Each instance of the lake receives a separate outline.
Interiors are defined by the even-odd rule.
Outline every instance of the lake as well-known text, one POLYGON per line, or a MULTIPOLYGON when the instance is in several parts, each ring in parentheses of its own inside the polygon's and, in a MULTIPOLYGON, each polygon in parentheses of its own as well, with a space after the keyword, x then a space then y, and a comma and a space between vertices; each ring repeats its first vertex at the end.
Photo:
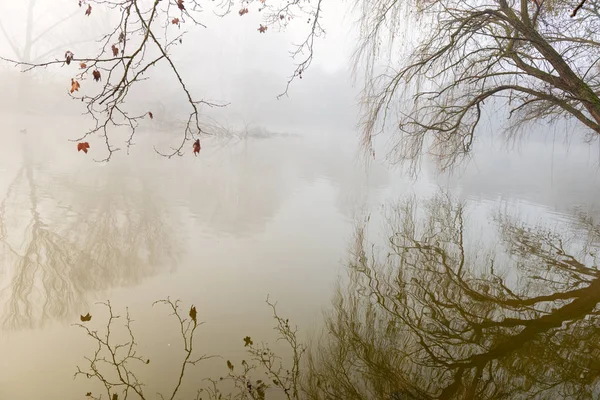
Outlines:
MULTIPOLYGON (((381 158, 364 162, 356 132, 314 128, 298 134, 257 129, 231 138, 205 139, 199 158, 188 150, 184 157, 165 159, 154 153, 151 146, 165 142, 165 132, 143 131, 130 155, 119 151, 109 163, 92 162, 103 151, 95 141, 87 155, 66 139, 74 137, 80 120, 70 116, 4 113, 0 125, 4 140, 0 152, 0 399, 83 399, 88 392, 108 398, 99 382, 80 376, 73 380, 77 367, 88 368, 97 343, 77 323, 102 333, 108 321, 108 309, 97 302, 109 301, 120 325, 129 311, 140 356, 150 364, 135 367, 150 399, 158 391, 168 395, 177 382, 184 350, 179 326, 168 305, 152 303, 162 299, 180 300, 183 318, 194 304, 199 324, 194 343, 198 355, 221 355, 190 367, 177 398, 195 399, 197 389, 229 373, 227 359, 238 367, 248 356, 243 337, 250 336, 256 345, 265 341, 287 358, 290 352, 277 338, 272 311, 265 301, 277 302, 277 313, 298 327, 298 339, 316 344, 328 321, 350 303, 339 304, 340 297, 356 305, 354 322, 364 324, 353 341, 371 337, 374 350, 391 349, 389 366, 402 390, 462 396, 462 389, 495 394, 515 376, 522 376, 511 398, 525 398, 541 388, 539 399, 561 392, 567 399, 579 391, 596 395, 600 368, 586 354, 596 354, 600 336, 589 322, 597 321, 597 292, 585 289, 597 285, 597 260, 593 248, 598 245, 598 150, 583 143, 573 143, 567 151, 559 139, 549 140, 541 133, 516 149, 483 140, 468 167, 451 175, 440 175, 428 164, 415 181, 381 158), (364 311, 385 303, 389 295, 397 313, 386 314, 384 306, 372 315, 364 311), (400 292, 397 279, 410 284, 403 300, 391 293, 400 292), (364 279, 377 270, 383 280, 375 286, 364 279), (391 357, 414 354, 410 366, 391 357), (535 356, 545 345, 556 357, 535 356), (511 337, 523 342, 523 348, 506 346, 511 337), (395 329, 373 333, 384 321, 395 329), (565 236, 563 251, 551 246, 564 241, 553 234, 565 236), (553 310, 564 310, 548 323, 553 310), (428 344, 419 348, 418 336, 428 344), (89 312, 92 321, 80 321, 89 312), (446 252, 451 262, 440 261, 446 252), (391 253, 400 258, 389 263, 391 253)), ((355 373, 356 384, 373 398, 393 389, 355 373)), ((321 375, 327 369, 326 350, 315 355, 321 375)), ((128 341, 127 331, 116 330, 114 341, 128 341)), ((329 349, 341 347, 335 336, 329 349)))

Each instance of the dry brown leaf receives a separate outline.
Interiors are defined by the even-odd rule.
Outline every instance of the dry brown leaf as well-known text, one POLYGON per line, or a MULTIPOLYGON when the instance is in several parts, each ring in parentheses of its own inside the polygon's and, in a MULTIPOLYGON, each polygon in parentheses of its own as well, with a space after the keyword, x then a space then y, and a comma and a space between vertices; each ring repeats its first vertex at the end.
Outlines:
POLYGON ((94 70, 92 73, 93 77, 94 80, 98 82, 99 81, 101 80, 101 74, 98 70, 94 70))
POLYGON ((81 315, 80 318, 82 322, 86 322, 91 320, 91 316, 88 311, 88 313, 85 316, 81 315))
POLYGON ((71 62, 74 56, 74 55, 71 51, 67 50, 65 54, 65 61, 68 66, 71 62))
POLYGON ((79 82, 77 81, 72 78, 71 81, 71 86, 70 93, 72 93, 79 90, 80 86, 79 82))

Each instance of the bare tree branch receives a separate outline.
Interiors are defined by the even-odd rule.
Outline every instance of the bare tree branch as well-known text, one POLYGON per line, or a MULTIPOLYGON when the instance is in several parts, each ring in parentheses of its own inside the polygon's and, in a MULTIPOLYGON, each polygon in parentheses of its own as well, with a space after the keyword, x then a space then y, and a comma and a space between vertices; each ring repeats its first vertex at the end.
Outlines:
POLYGON ((472 151, 473 139, 480 124, 482 111, 489 104, 507 109, 511 118, 509 129, 514 130, 529 122, 554 121, 560 118, 576 118, 589 133, 589 138, 597 138, 600 133, 600 70, 597 66, 600 41, 597 34, 600 24, 592 7, 582 7, 576 19, 567 17, 572 2, 515 0, 473 2, 469 0, 398 1, 390 0, 356 0, 356 4, 361 12, 362 41, 355 56, 356 66, 365 65, 367 78, 364 90, 363 127, 365 148, 370 149, 372 138, 392 123, 399 132, 392 152, 396 160, 408 162, 414 172, 421 157, 426 154, 434 155, 443 170, 451 167, 472 151), (403 40, 408 33, 405 19, 424 30, 413 40, 403 40), (402 55, 392 58, 382 56, 381 47, 402 55), (391 112, 396 112, 397 118, 392 120, 391 112))
MULTIPOLYGON (((115 16, 117 21, 104 31, 97 42, 99 47, 96 53, 84 56, 73 54, 69 49, 63 49, 64 56, 37 62, 0 57, 0 59, 21 67, 26 72, 37 68, 58 67, 80 68, 72 77, 69 95, 83 103, 87 114, 94 123, 92 128, 73 141, 81 142, 95 135, 103 139, 106 150, 105 157, 95 160, 101 162, 108 161, 120 147, 113 142, 111 131, 128 131, 124 144, 129 152, 142 119, 153 116, 152 111, 132 114, 127 103, 130 90, 140 82, 149 79, 150 72, 159 64, 165 65, 172 73, 186 101, 189 112, 179 140, 167 150, 155 149, 157 153, 165 157, 182 156, 186 145, 203 137, 224 134, 221 129, 213 130, 211 125, 202 122, 202 107, 225 107, 227 103, 197 100, 172 58, 172 51, 175 46, 182 44, 186 32, 179 29, 184 24, 193 27, 205 27, 200 18, 203 8, 197 0, 153 0, 149 2, 137 0, 80 0, 79 5, 85 12, 83 18, 92 18, 99 8, 115 16)), ((221 17, 231 14, 237 2, 242 9, 238 14, 243 15, 248 12, 248 7, 255 5, 257 11, 262 12, 265 25, 259 29, 260 33, 266 32, 267 27, 285 29, 292 20, 308 17, 310 24, 306 38, 290 55, 300 59, 281 96, 287 93, 291 83, 310 67, 313 58, 315 39, 325 33, 320 23, 322 0, 317 0, 313 3, 297 0, 270 5, 260 0, 239 0, 239 2, 226 1, 216 5, 216 10, 222 10, 221 17)), ((31 40, 37 40, 63 22, 70 19, 73 13, 51 25, 31 40)), ((18 50, 1 24, 3 32, 19 56, 18 50)))

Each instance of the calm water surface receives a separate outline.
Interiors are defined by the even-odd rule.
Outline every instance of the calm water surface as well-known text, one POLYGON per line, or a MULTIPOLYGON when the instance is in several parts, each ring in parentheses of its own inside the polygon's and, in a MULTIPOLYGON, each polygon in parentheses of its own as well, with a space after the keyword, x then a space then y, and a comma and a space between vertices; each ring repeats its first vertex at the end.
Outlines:
MULTIPOLYGON (((194 303, 203 324, 197 338, 198 352, 224 356, 196 366, 180 398, 193 398, 200 378, 226 374, 225 360, 240 361, 244 356, 243 336, 274 343, 273 319, 264 299, 277 300, 279 312, 299 327, 302 340, 316 336, 323 327, 323 311, 331 309, 339 277, 375 292, 384 288, 365 284, 359 267, 348 277, 348 264, 377 269, 395 268, 399 265, 354 263, 357 228, 368 214, 368 239, 381 245, 379 256, 407 247, 403 273, 433 284, 429 288, 407 289, 413 303, 394 300, 404 313, 393 322, 423 333, 441 353, 432 359, 423 348, 414 350, 414 357, 428 360, 424 365, 394 369, 395 373, 416 376, 407 387, 420 387, 424 394, 439 393, 452 385, 480 388, 492 374, 500 382, 518 374, 520 365, 523 374, 547 376, 534 352, 545 342, 555 344, 555 354, 565 356, 552 368, 567 368, 581 361, 586 369, 569 381, 567 397, 596 383, 600 369, 586 361, 583 350, 595 351, 596 334, 577 322, 595 318, 597 293, 589 289, 598 279, 595 254, 598 194, 597 161, 584 145, 559 155, 546 144, 535 143, 517 153, 483 148, 473 168, 452 176, 435 176, 426 169, 416 182, 375 160, 367 170, 357 156, 356 133, 307 132, 299 135, 250 136, 233 141, 206 140, 201 155, 168 160, 155 156, 150 145, 160 142, 161 135, 147 133, 129 157, 122 151, 108 165, 91 162, 97 148, 85 156, 64 139, 73 136, 77 126, 67 119, 11 115, 1 121, 3 141, 0 162, 0 400, 83 398, 98 386, 83 378, 73 379, 73 375, 95 348, 83 331, 71 325, 87 312, 91 313, 90 329, 101 329, 106 321, 106 310, 95 302, 110 300, 117 313, 124 315, 126 306, 133 317, 140 352, 153 361, 140 373, 152 393, 173 387, 182 353, 179 334, 168 309, 152 302, 168 297, 181 300, 185 308, 194 303), (520 223, 570 236, 572 250, 586 255, 575 262, 546 244, 531 244, 547 236, 519 236, 520 223), (481 362, 471 359, 504 337, 519 336, 521 341, 535 344, 525 350, 528 362, 494 356, 480 356, 481 362), (588 302, 571 315, 567 309, 547 326, 534 322, 517 327, 496 322, 519 318, 537 320, 580 298, 588 302), (446 321, 458 332, 469 332, 469 340, 444 344, 439 328, 446 321), (430 254, 413 255, 416 242, 440 247, 430 254), (446 250, 460 266, 443 264, 434 255, 446 250), (539 303, 518 303, 517 297, 550 296, 539 303), (466 308, 469 317, 457 315, 449 299, 466 308), (559 329, 572 323, 589 338, 559 329), (502 284, 489 272, 491 253, 502 284), (386 249, 390 237, 403 237, 393 250, 386 249), (558 341, 560 335, 572 335, 578 343, 558 341), (470 273, 448 273, 449 269, 465 267, 470 273), (417 313, 430 319, 414 324, 417 313), (441 387, 430 387, 425 378, 439 382, 441 387), (462 245, 469 261, 460 262, 462 245), (475 296, 469 285, 488 296, 475 296), (433 300, 426 293, 439 293, 442 297, 433 300), (580 290, 576 295, 554 295, 580 290), (451 359, 461 367, 449 368, 451 359), (456 226, 459 215, 465 224, 456 226)), ((400 349, 415 345, 413 336, 401 345, 389 330, 378 334, 400 349)), ((555 381, 525 380, 521 386, 551 385, 555 381)), ((509 357, 518 350, 499 346, 497 350, 509 357)), ((358 291, 344 294, 374 299, 369 293, 358 291)), ((396 280, 387 287, 399 291, 396 280)), ((378 313, 379 322, 391 316, 378 313)))

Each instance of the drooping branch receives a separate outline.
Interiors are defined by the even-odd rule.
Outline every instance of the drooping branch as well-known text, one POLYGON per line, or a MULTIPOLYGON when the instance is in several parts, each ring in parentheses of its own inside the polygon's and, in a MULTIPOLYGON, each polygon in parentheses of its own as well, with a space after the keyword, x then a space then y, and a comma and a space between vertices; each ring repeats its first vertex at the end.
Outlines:
POLYGON ((357 62, 365 63, 368 74, 364 90, 364 144, 371 147, 371 138, 381 132, 391 121, 392 112, 396 113, 395 127, 399 130, 397 144, 392 150, 397 160, 410 162, 414 168, 423 154, 435 154, 442 169, 451 167, 472 150, 473 137, 480 123, 481 108, 490 103, 503 107, 511 118, 509 129, 515 129, 529 122, 554 121, 560 118, 576 118, 593 138, 600 132, 600 77, 597 66, 600 42, 596 39, 600 21, 584 6, 575 21, 560 12, 569 8, 568 2, 488 1, 474 5, 469 0, 438 0, 427 2, 424 11, 411 12, 411 3, 380 0, 375 7, 369 7, 366 1, 358 0, 362 13, 362 43, 357 54, 357 62), (405 18, 424 28, 415 41, 401 41, 404 32, 396 21, 405 18), (384 59, 380 54, 380 47, 386 47, 400 53, 401 57, 384 59), (388 63, 389 67, 375 68, 377 60, 388 63))
POLYGON ((589 248, 578 257, 579 238, 568 242, 564 233, 524 224, 504 214, 497 221, 501 251, 487 250, 470 230, 465 218, 467 206, 441 193, 424 202, 409 199, 392 208, 385 216, 389 226, 389 242, 380 247, 368 242, 365 231, 367 222, 358 225, 349 263, 349 278, 340 284, 332 312, 327 319, 328 338, 321 343, 311 359, 310 375, 312 398, 324 398, 318 394, 331 393, 332 397, 359 400, 367 398, 429 398, 434 399, 467 398, 488 399, 505 398, 560 397, 568 393, 590 398, 595 389, 598 371, 595 362, 600 336, 597 326, 600 282, 596 267, 597 257, 588 258, 589 248), (502 271, 508 271, 516 277, 507 278, 502 271))
MULTIPOLYGON (((103 32, 98 41, 99 48, 95 54, 82 56, 64 48, 64 56, 38 62, 33 62, 2 57, 0 59, 22 67, 25 72, 36 68, 57 67, 78 68, 71 79, 70 96, 81 101, 85 107, 85 112, 93 122, 93 127, 72 141, 81 142, 93 136, 99 136, 103 139, 107 152, 105 157, 95 161, 109 161, 114 153, 121 149, 114 142, 112 131, 124 130, 130 132, 124 141, 128 151, 134 143, 134 138, 142 119, 153 118, 152 110, 142 113, 132 113, 127 102, 132 88, 142 81, 150 79, 149 74, 159 65, 165 66, 173 75, 189 109, 181 135, 181 140, 167 151, 154 148, 157 153, 166 157, 181 155, 187 143, 198 140, 202 136, 222 134, 222 130, 214 130, 211 125, 203 122, 201 107, 223 107, 228 104, 198 99, 171 56, 174 47, 182 44, 186 32, 179 29, 184 25, 203 28, 207 27, 200 19, 203 8, 197 0, 176 0, 143 2, 138 0, 81 0, 78 5, 86 12, 84 18, 93 18, 101 9, 116 18, 116 22, 103 32)), ((277 2, 272 5, 259 0, 239 0, 239 2, 222 2, 215 7, 223 11, 222 16, 230 14, 237 3, 241 7, 240 16, 248 12, 248 7, 255 4, 264 17, 264 25, 260 26, 259 33, 265 33, 268 26, 283 29, 295 19, 307 17, 311 23, 306 38, 292 53, 293 58, 302 57, 282 94, 286 94, 291 83, 297 78, 302 78, 302 74, 312 63, 315 39, 324 33, 321 23, 322 0, 315 0, 314 4, 305 1, 277 2)), ((60 21, 48 28, 53 29, 60 21)))

